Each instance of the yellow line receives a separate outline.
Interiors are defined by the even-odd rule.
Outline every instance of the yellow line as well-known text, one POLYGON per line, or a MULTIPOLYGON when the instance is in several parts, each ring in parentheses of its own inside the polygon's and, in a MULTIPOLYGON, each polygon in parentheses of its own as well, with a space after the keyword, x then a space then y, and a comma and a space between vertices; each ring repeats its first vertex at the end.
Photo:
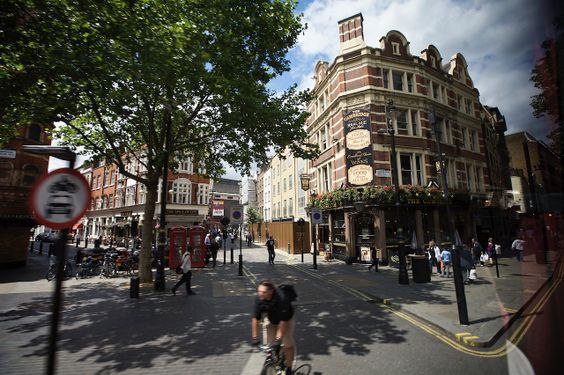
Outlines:
MULTIPOLYGON (((413 317, 390 306, 390 299, 385 299, 380 305, 395 315, 409 322, 413 325, 442 341, 446 344, 459 351, 469 355, 485 358, 493 358, 500 357, 505 355, 515 348, 528 330, 536 317, 536 312, 543 307, 560 283, 564 272, 564 267, 560 267, 559 276, 552 278, 557 281, 546 291, 541 299, 535 306, 530 313, 512 335, 509 340, 515 345, 508 349, 506 344, 495 349, 480 351, 468 348, 460 344, 449 337, 444 335, 425 323, 413 317)), ((349 287, 327 279, 317 274, 292 265, 295 269, 319 279, 330 283, 356 296, 365 301, 371 301, 374 299, 364 293, 349 287)), ((457 339, 462 338, 463 341, 470 345, 474 346, 473 340, 480 338, 476 336, 467 337, 470 333, 460 333, 456 334, 457 339)))

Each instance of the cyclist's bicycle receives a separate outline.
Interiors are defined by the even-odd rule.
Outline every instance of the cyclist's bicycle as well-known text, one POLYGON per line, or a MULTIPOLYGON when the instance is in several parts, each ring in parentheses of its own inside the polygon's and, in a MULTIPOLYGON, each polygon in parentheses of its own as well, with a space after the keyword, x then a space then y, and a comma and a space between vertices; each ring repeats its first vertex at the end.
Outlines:
MULTIPOLYGON (((260 375, 282 375, 286 374, 285 370, 286 368, 285 361, 285 357, 284 353, 283 346, 276 347, 266 346, 268 347, 263 347, 266 357, 265 361, 261 370, 260 375)), ((308 364, 303 364, 293 370, 293 375, 309 375, 311 371, 311 366, 308 364)), ((296 362, 296 351, 294 351, 294 366, 296 362)))

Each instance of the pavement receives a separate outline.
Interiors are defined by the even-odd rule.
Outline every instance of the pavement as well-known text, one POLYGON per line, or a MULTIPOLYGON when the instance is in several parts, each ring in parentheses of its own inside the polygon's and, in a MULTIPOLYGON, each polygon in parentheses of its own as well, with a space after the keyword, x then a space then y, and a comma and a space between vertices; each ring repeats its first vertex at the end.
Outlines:
MULTIPOLYGON (((152 284, 141 285, 140 299, 129 299, 129 278, 104 279, 97 277, 78 280, 71 278, 64 282, 64 301, 58 350, 58 374, 161 373, 223 374, 228 373, 252 374, 265 358, 248 347, 249 315, 258 277, 269 277, 273 269, 268 265, 266 248, 255 244, 252 248, 243 248, 245 277, 238 276, 237 248, 233 265, 227 251, 227 264, 223 265, 223 251, 219 252, 218 267, 194 270, 193 289, 198 295, 186 297, 182 287, 174 297, 168 292, 178 278, 173 271, 167 270, 167 293, 154 292, 152 284)), ((534 256, 525 256, 525 262, 519 264, 514 258, 501 258, 499 262, 500 278, 496 277, 495 267, 478 267, 478 282, 465 286, 470 325, 459 325, 453 278, 446 279, 433 275, 430 283, 418 284, 411 279, 409 285, 399 285, 397 269, 379 266, 379 272, 369 271, 366 264, 347 264, 337 260, 326 261, 319 256, 317 270, 312 269, 312 254, 304 254, 303 264, 300 255, 289 255, 286 251, 276 250, 276 263, 295 271, 291 277, 299 284, 297 304, 305 311, 316 297, 325 304, 343 304, 345 317, 351 295, 400 311, 415 318, 412 324, 423 323, 467 346, 490 347, 512 325, 535 295, 541 294, 552 275, 551 267, 536 263, 534 256), (312 290, 305 290, 311 279, 320 280, 312 290), (296 279, 295 274, 304 276, 296 279)), ((24 269, 4 270, 0 275, 0 367, 5 374, 39 373, 44 367, 49 326, 51 299, 54 283, 46 281, 44 277, 48 264, 46 252, 40 255, 35 252, 29 255, 28 266, 24 269)), ((386 326, 384 333, 389 336, 394 326, 386 326)), ((369 324, 368 319, 382 319, 366 315, 364 323, 369 324)), ((69 245, 69 255, 77 249, 69 245)), ((284 272, 285 268, 277 268, 278 272, 284 272)))
POLYGON ((549 259, 555 260, 549 264, 538 264, 534 254, 524 256, 524 262, 519 262, 513 257, 505 256, 498 259, 499 277, 498 279, 495 266, 477 266, 478 279, 472 283, 464 286, 466 299, 469 325, 462 325, 459 321, 458 308, 453 278, 442 278, 436 272, 432 275, 430 283, 415 283, 409 270, 409 285, 399 285, 399 271, 395 268, 381 265, 378 272, 368 270, 368 264, 355 263, 350 266, 339 260, 326 260, 322 257, 317 256, 318 270, 312 270, 313 255, 304 253, 304 263, 301 262, 301 255, 290 255, 286 252, 277 250, 278 258, 289 264, 299 268, 309 274, 324 278, 332 286, 350 288, 364 294, 368 300, 387 305, 394 309, 408 313, 442 333, 466 345, 485 348, 495 345, 497 341, 521 315, 534 298, 544 291, 554 272, 553 266, 559 262, 557 253, 549 253, 549 259))

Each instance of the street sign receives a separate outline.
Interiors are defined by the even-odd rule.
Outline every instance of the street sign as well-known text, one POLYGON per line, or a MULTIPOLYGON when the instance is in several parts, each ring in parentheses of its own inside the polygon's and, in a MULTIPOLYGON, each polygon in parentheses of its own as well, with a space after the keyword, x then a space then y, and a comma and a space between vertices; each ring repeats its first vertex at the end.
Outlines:
POLYGON ((242 224, 243 222, 243 215, 244 217, 243 210, 243 205, 235 205, 231 207, 231 213, 230 218, 231 224, 242 224))
POLYGON ((311 216, 312 224, 322 224, 322 210, 319 208, 312 208, 311 212, 311 216))
POLYGON ((391 171, 389 170, 381 169, 377 169, 375 173, 376 177, 383 177, 387 178, 391 177, 391 171))
POLYGON ((4 149, 0 149, 0 158, 7 158, 14 159, 16 156, 16 151, 14 150, 4 149))
POLYGON ((44 175, 34 184, 30 198, 30 207, 36 221, 49 227, 55 229, 62 229, 69 228, 80 220, 90 205, 90 189, 88 183, 80 173, 70 168, 63 168, 44 175))

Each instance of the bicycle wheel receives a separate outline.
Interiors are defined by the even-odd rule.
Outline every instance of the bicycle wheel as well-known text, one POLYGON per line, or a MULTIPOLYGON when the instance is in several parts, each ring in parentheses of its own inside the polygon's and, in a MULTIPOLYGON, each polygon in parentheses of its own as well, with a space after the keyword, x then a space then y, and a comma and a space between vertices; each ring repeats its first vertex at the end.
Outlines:
POLYGON ((270 364, 263 366, 260 375, 277 375, 276 367, 274 365, 270 364))
POLYGON ((53 266, 51 266, 47 272, 45 278, 49 281, 53 280, 56 276, 56 268, 53 266))

